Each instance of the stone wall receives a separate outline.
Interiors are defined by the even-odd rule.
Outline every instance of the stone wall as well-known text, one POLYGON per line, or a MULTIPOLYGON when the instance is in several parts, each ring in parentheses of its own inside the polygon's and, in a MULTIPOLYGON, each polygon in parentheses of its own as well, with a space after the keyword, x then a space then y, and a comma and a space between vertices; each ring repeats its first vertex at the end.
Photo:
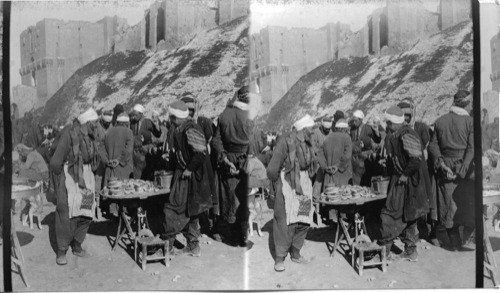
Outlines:
POLYGON ((25 113, 33 109, 36 109, 43 105, 39 100, 37 96, 37 90, 35 87, 22 85, 19 85, 12 87, 11 103, 17 103, 19 112, 19 117, 23 117, 25 113))
POLYGON ((489 90, 483 93, 483 94, 481 106, 482 109, 487 109, 488 111, 490 121, 489 122, 491 123, 495 117, 499 117, 499 92, 494 90, 489 90))
POLYGON ((491 72, 492 72, 490 77, 492 82, 492 89, 495 91, 500 92, 500 29, 499 32, 490 40, 491 56, 491 72))
POLYGON ((129 50, 130 51, 140 51, 146 49, 145 26, 145 21, 143 20, 137 24, 126 31, 126 32, 119 35, 115 35, 113 40, 113 44, 112 51, 115 52, 121 52, 129 50))
MULTIPOLYGON (((356 32, 352 32, 349 25, 338 23, 330 23, 319 29, 293 28, 289 30, 278 27, 267 27, 251 37, 250 50, 251 79, 261 91, 264 110, 269 110, 288 90, 300 77, 313 69, 326 62, 343 58, 400 54, 414 46, 418 41, 438 32, 440 28, 440 18, 444 19, 447 26, 454 25, 471 18, 469 6, 460 2, 469 2, 464 0, 441 0, 442 12, 443 16, 426 10, 419 0, 387 0, 385 7, 375 10, 368 18, 364 27, 356 32)), ((498 64, 497 80, 500 87, 500 64, 498 64)))
POLYGON ((21 49, 21 66, 20 73, 22 77, 22 84, 28 86, 36 86, 39 99, 44 101, 50 98, 76 70, 109 52, 110 37, 117 26, 118 18, 104 20, 100 23, 93 23, 81 21, 74 21, 66 22, 54 19, 44 19, 26 30, 20 35, 21 49), (106 22, 106 35, 105 29, 106 22))
POLYGON ((462 0, 440 0, 440 20, 439 22, 441 30, 444 30, 457 24, 463 21, 471 18, 471 8, 470 1, 462 0))

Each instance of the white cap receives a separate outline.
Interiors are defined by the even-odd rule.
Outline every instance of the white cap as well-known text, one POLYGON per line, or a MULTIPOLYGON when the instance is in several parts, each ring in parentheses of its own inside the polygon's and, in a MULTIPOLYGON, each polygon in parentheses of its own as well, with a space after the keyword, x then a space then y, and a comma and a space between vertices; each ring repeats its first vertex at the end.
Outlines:
POLYGON ((90 121, 94 121, 98 119, 98 115, 96 111, 92 108, 89 108, 89 109, 82 113, 78 118, 79 123, 82 125, 90 121))
POLYGON ((313 127, 315 124, 314 119, 308 114, 299 120, 295 122, 293 126, 295 127, 297 131, 299 131, 305 128, 309 127, 313 127))
POLYGON ((133 108, 134 111, 144 114, 142 113, 145 113, 146 109, 141 105, 140 104, 136 104, 133 108))
POLYGON ((360 119, 364 119, 365 115, 364 114, 361 110, 356 110, 353 114, 353 116, 360 119))
POLYGON ((124 113, 122 113, 118 116, 116 121, 119 122, 130 122, 130 119, 128 115, 124 113))

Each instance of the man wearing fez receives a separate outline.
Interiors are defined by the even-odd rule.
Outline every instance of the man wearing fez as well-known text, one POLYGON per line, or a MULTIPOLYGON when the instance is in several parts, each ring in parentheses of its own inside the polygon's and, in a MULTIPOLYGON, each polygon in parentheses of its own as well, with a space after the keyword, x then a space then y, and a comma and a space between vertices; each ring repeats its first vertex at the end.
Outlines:
POLYGON ((248 184, 248 176, 245 172, 245 166, 249 149, 249 140, 253 127, 248 115, 249 111, 249 91, 248 86, 244 86, 237 91, 236 98, 233 102, 229 103, 218 119, 217 127, 211 143, 211 146, 217 157, 219 181, 219 192, 220 216, 217 222, 217 232, 214 238, 219 238, 218 234, 220 233, 223 226, 227 223, 232 226, 232 238, 241 246, 246 246, 247 233, 248 227, 248 208, 247 204, 248 184))
POLYGON ((165 204, 164 210, 165 220, 163 224, 165 231, 163 238, 169 240, 170 249, 172 249, 177 234, 182 231, 188 243, 182 252, 193 256, 200 256, 201 252, 198 238, 200 235, 198 216, 207 210, 211 207, 211 201, 210 186, 208 175, 208 171, 205 163, 207 155, 207 145, 202 128, 189 118, 189 112, 185 103, 181 101, 176 101, 170 105, 169 110, 170 119, 175 126, 174 134, 169 163, 171 164, 174 171, 170 196, 165 204))
POLYGON ((301 254, 300 251, 303 245, 312 220, 313 209, 312 204, 313 188, 311 179, 317 169, 317 163, 311 141, 312 129, 315 123, 311 116, 307 115, 293 124, 294 131, 281 139, 277 145, 267 169, 267 175, 270 180, 276 182, 276 194, 274 206, 273 235, 276 256, 274 268, 277 272, 285 271, 284 260, 290 251, 292 261, 301 264, 308 262, 301 254))
POLYGON ((145 109, 142 105, 138 104, 134 106, 130 116, 131 126, 134 136, 134 179, 154 180, 154 168, 152 168, 154 159, 153 153, 154 151, 154 145, 152 139, 153 136, 157 137, 161 137, 161 130, 158 117, 153 121, 145 117, 144 118, 145 109))
POLYGON ((60 265, 67 265, 66 252, 71 244, 73 255, 81 257, 85 256, 85 250, 81 248, 94 214, 95 202, 95 179, 93 171, 97 166, 99 159, 97 146, 94 139, 98 116, 95 110, 91 108, 79 116, 77 120, 63 129, 61 136, 49 165, 50 169, 55 175, 54 181, 57 203, 56 202, 55 232, 58 249, 56 262, 60 265))
POLYGON ((466 246, 473 245, 472 238, 474 227, 474 199, 475 195, 474 184, 474 167, 473 163, 474 155, 473 120, 469 114, 470 106, 470 93, 465 90, 459 90, 454 96, 453 104, 450 108, 450 112, 437 119, 434 125, 434 133, 429 148, 437 173, 439 222, 445 227, 453 250, 459 250, 463 248, 463 244, 459 231, 459 226, 464 226, 464 236, 467 241, 466 246))
MULTIPOLYGON (((428 213, 428 204, 427 200, 426 187, 423 181, 422 161, 424 161, 424 157, 420 140, 416 132, 408 126, 405 122, 404 112, 397 106, 393 106, 387 110, 385 114, 387 122, 387 126, 392 132, 386 136, 385 146, 387 153, 386 164, 390 180, 385 205, 381 212, 381 220, 382 220, 380 245, 385 245, 387 254, 390 252, 394 239, 400 236, 402 241, 405 245, 403 258, 411 261, 417 261, 418 253, 417 255, 416 243, 419 238, 417 226, 417 219, 428 213)), ((396 258, 390 253, 389 258, 394 260, 396 258)))

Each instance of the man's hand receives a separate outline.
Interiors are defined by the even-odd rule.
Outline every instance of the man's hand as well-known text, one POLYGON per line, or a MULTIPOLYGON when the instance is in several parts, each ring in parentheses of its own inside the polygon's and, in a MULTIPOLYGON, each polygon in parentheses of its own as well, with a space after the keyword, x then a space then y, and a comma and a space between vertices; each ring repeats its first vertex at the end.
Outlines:
POLYGON ((386 163, 387 165, 387 160, 386 159, 382 159, 378 161, 379 165, 383 166, 381 167, 386 167, 387 166, 386 163))
POLYGON ((450 168, 444 164, 444 162, 441 163, 441 168, 446 174, 447 179, 449 180, 453 180, 457 177, 456 176, 451 169, 452 168, 450 168))
POLYGON ((182 175, 182 179, 187 179, 191 178, 191 176, 192 172, 186 169, 186 171, 185 169, 182 175))
POLYGON ((271 150, 270 146, 268 144, 262 151, 261 153, 265 153, 271 150))
POLYGON ((231 175, 235 175, 239 174, 239 172, 233 163, 228 160, 226 156, 224 159, 225 164, 229 166, 231 175))
POLYGON ((406 184, 408 180, 408 177, 404 175, 401 175, 399 178, 398 183, 401 184, 406 184))
POLYGON ((326 168, 326 172, 333 175, 338 171, 338 167, 334 165, 335 166, 329 166, 326 168))

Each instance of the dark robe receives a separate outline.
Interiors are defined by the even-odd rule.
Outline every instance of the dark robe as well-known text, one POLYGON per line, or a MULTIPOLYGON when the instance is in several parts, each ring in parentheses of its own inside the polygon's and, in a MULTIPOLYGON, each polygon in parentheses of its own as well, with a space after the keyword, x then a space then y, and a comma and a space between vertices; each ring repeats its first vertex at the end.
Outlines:
POLYGON ((211 143, 212 150, 216 153, 218 168, 219 184, 218 189, 219 193, 220 215, 223 220, 231 224, 236 222, 237 218, 241 221, 248 219, 247 197, 248 189, 248 177, 245 173, 245 165, 247 157, 250 136, 252 128, 247 112, 232 106, 228 106, 219 117, 217 127, 211 143), (224 156, 237 167, 236 168, 241 172, 237 175, 231 175, 227 166, 223 161, 224 156))
POLYGON ((134 135, 134 153, 133 157, 134 169, 134 178, 148 180, 152 181, 154 179, 155 163, 155 156, 150 153, 150 151, 153 146, 152 136, 159 137, 161 136, 161 128, 156 126, 150 119, 142 117, 138 122, 130 125, 134 135))
POLYGON ((435 130, 429 148, 431 154, 434 161, 434 167, 438 170, 436 176, 438 188, 438 200, 439 222, 445 227, 449 229, 463 225, 474 227, 474 199, 475 195, 474 182, 474 163, 473 161, 474 155, 473 122, 471 117, 467 115, 461 115, 451 112, 439 118, 435 123, 435 130), (440 166, 443 161, 458 177, 453 180, 448 180, 445 173, 440 170, 440 166))
POLYGON ((372 127, 363 123, 359 128, 352 128, 350 133, 353 144, 353 153, 352 157, 353 173, 352 183, 355 185, 371 186, 371 178, 377 175, 377 163, 371 160, 370 156, 373 152, 374 144, 379 144, 381 141, 381 136, 376 134, 372 127))
POLYGON ((106 163, 112 160, 118 160, 119 162, 118 166, 113 169, 107 166, 106 167, 105 178, 115 177, 121 180, 130 178, 133 171, 133 164, 132 160, 133 148, 133 144, 134 140, 132 131, 128 128, 120 125, 117 125, 110 128, 107 132, 104 141, 104 152, 101 152, 101 156, 103 157, 103 161, 106 163))
MULTIPOLYGON (((275 182, 276 191, 274 207, 273 230, 273 240, 275 248, 275 253, 277 257, 286 257, 289 251, 292 250, 292 254, 299 254, 299 252, 303 245, 307 235, 309 225, 302 223, 296 223, 287 225, 285 203, 285 199, 282 188, 283 184, 281 177, 281 171, 285 168, 285 180, 290 183, 292 188, 298 188, 296 180, 297 173, 292 170, 292 163, 290 155, 292 144, 295 144, 295 150, 299 149, 300 145, 310 153, 315 153, 311 144, 304 143, 303 139, 297 138, 296 134, 292 133, 281 138, 278 142, 273 154, 273 156, 267 168, 267 175, 270 181, 275 182)), ((305 160, 301 160, 298 167, 302 170, 307 170, 311 168, 311 161, 308 165, 305 160)), ((299 256, 293 255, 294 258, 299 256)))
POLYGON ((338 166, 338 171, 334 174, 325 173, 324 184, 335 184, 340 186, 347 185, 352 177, 352 164, 351 160, 352 154, 352 142, 350 138, 346 133, 336 132, 331 132, 326 138, 320 151, 318 158, 320 165, 324 171, 326 167, 333 166, 338 166))
MULTIPOLYGON (((188 121, 175 129, 173 145, 174 151, 170 155, 170 161, 174 166, 174 176, 172 180, 171 192, 164 209, 165 217, 164 225, 166 238, 172 238, 178 233, 186 227, 192 218, 197 216, 211 207, 211 194, 205 191, 210 190, 210 186, 207 169, 205 162, 207 154, 207 150, 204 135, 200 126, 191 121, 188 121), (186 169, 192 172, 191 177, 183 180, 182 175, 186 169)), ((187 240, 195 241, 192 238, 187 240)))
POLYGON ((84 240, 91 222, 92 218, 85 217, 81 216, 69 218, 68 196, 65 182, 66 176, 63 169, 66 162, 68 165, 68 172, 77 183, 82 182, 82 178, 80 178, 81 164, 91 164, 95 167, 97 165, 98 157, 97 150, 91 139, 87 136, 82 135, 78 123, 64 128, 61 135, 54 153, 51 159, 49 167, 53 174, 52 179, 56 197, 55 233, 57 242, 58 249, 62 251, 66 251, 74 239, 81 244, 84 240))
POLYGON ((395 132, 388 135, 385 142, 388 156, 388 171, 390 175, 389 187, 385 207, 381 210, 382 227, 381 231, 383 244, 388 243, 403 233, 402 241, 404 242, 406 247, 415 248, 415 243, 419 236, 415 234, 415 223, 418 218, 426 214, 429 210, 427 191, 423 179, 425 166, 421 163, 424 159, 421 143, 416 132, 408 126, 403 126, 395 132), (408 178, 406 183, 402 184, 397 183, 403 174, 408 178))

